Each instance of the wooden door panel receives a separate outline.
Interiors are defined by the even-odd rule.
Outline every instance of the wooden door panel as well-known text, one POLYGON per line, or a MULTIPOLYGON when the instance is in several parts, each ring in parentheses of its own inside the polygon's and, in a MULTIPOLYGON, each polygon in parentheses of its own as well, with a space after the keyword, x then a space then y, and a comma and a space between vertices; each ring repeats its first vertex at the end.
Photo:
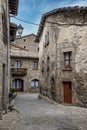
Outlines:
POLYGON ((70 103, 71 105, 72 101, 72 92, 71 83, 69 82, 65 82, 63 83, 64 91, 64 103, 70 103))

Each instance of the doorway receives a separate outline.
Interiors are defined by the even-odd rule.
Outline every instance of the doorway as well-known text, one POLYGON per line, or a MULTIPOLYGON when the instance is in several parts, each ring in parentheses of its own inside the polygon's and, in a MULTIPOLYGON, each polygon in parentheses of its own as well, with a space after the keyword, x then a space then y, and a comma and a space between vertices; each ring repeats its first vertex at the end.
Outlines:
POLYGON ((72 104, 72 89, 71 82, 63 82, 64 95, 64 103, 71 104, 72 104))
POLYGON ((19 79, 15 79, 14 81, 13 79, 12 87, 17 89, 15 90, 18 92, 23 92, 23 80, 19 79))

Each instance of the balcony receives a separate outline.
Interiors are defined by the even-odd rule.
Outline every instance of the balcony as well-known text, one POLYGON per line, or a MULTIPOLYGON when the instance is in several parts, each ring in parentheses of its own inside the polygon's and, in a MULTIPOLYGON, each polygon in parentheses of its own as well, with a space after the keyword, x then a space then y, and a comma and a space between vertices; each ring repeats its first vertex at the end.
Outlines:
POLYGON ((23 76, 27 75, 27 68, 11 68, 11 74, 14 76, 23 76))

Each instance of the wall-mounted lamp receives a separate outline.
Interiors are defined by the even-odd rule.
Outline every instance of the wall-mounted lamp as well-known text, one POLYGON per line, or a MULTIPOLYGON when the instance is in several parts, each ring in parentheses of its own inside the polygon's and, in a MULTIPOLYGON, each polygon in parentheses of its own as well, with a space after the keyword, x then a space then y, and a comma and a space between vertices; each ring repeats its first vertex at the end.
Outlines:
POLYGON ((19 24, 19 26, 17 27, 18 31, 17 29, 19 36, 21 36, 24 28, 19 24))

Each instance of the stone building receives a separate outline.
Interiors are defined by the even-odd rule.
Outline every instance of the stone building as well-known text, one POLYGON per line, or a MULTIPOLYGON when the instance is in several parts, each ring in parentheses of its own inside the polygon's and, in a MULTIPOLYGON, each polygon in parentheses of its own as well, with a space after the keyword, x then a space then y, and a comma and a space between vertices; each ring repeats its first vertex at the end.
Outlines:
POLYGON ((39 52, 38 43, 36 42, 35 41, 36 36, 33 34, 32 34, 18 38, 13 42, 11 44, 11 87, 16 88, 17 91, 26 92, 39 92, 39 75, 38 68, 39 54, 38 56, 39 52))
POLYGON ((39 44, 39 65, 40 63, 39 69, 40 73, 39 71, 40 77, 39 75, 40 81, 40 93, 45 96, 56 101, 56 102, 61 103, 70 104, 78 106, 87 107, 87 7, 82 7, 76 6, 74 7, 67 7, 55 9, 47 13, 43 14, 40 24, 36 39, 39 44))
MULTIPOLYGON (((0 0, 0 120, 2 117, 2 111, 5 110, 6 110, 8 94, 9 89, 8 87, 10 86, 6 85, 9 83, 10 79, 9 72, 10 72, 8 68, 10 68, 10 64, 9 63, 10 59, 9 55, 9 51, 10 35, 8 34, 12 34, 8 32, 10 32, 10 28, 11 26, 9 24, 10 21, 9 21, 10 14, 13 14, 11 15, 15 15, 17 14, 18 4, 18 0, 13 0, 15 1, 9 0, 10 1, 6 0, 0 0), (13 5, 14 3, 14 7, 13 5), (9 11, 10 13, 9 15, 9 11)), ((14 31, 15 30, 11 31, 14 32, 14 31)))

